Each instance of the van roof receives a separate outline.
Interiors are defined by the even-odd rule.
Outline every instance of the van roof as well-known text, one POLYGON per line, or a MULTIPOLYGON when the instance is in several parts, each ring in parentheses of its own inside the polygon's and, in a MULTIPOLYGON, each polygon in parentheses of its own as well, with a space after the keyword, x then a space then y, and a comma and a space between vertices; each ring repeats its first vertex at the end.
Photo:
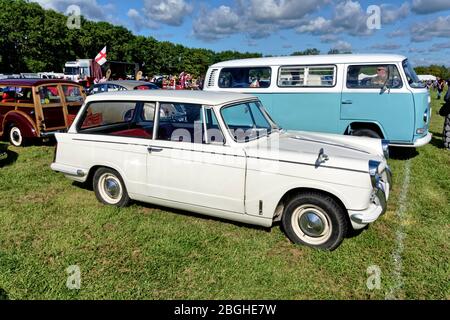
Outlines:
POLYGON ((194 104, 211 105, 219 105, 236 101, 252 99, 258 99, 251 95, 247 94, 224 92, 209 92, 203 91, 179 90, 136 90, 134 91, 122 91, 101 93, 89 96, 86 102, 101 101, 112 101, 116 100, 123 101, 131 100, 142 101, 152 101, 194 104))
POLYGON ((408 58, 402 55, 386 54, 337 54, 335 55, 318 55, 296 56, 267 57, 261 58, 240 59, 221 62, 212 65, 211 68, 220 67, 264 66, 270 66, 304 64, 333 64, 340 63, 338 64, 347 63, 376 63, 399 62, 408 58))

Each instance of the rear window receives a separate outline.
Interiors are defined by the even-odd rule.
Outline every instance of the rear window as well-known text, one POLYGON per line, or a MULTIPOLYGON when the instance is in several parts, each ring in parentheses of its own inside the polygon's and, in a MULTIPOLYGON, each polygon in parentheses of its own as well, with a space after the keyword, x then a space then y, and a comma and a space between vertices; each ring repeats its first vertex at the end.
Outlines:
POLYGON ((68 85, 64 85, 62 86, 66 102, 70 103, 73 102, 82 102, 83 100, 82 91, 81 93, 81 88, 77 86, 68 85))
POLYGON ((271 83, 271 67, 241 67, 239 68, 225 68, 221 70, 219 77, 219 88, 268 88, 271 83))
POLYGON ((82 123, 80 127, 82 129, 86 129, 110 125, 113 124, 128 123, 133 118, 137 103, 135 102, 92 102, 87 108, 83 117, 82 123))
POLYGON ((332 87, 335 85, 336 75, 336 66, 282 66, 279 71, 278 84, 279 87, 332 87))

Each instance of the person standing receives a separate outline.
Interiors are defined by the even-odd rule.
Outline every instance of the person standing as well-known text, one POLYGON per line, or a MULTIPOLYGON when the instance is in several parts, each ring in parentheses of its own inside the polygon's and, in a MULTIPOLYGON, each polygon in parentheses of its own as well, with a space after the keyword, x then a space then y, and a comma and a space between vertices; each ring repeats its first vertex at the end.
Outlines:
POLYGON ((442 93, 444 90, 445 85, 445 81, 443 79, 439 79, 438 81, 437 88, 437 99, 440 100, 441 98, 442 93))

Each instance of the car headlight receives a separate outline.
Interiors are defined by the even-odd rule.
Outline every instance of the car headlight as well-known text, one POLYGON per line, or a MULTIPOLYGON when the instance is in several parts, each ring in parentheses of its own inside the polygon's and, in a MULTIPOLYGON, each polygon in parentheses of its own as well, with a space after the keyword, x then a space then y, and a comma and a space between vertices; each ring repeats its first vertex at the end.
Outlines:
POLYGON ((389 140, 382 140, 381 143, 384 156, 387 159, 389 159, 390 154, 389 153, 389 142, 390 144, 389 140))
POLYGON ((380 164, 382 164, 378 161, 370 160, 369 163, 369 172, 371 180, 372 185, 374 188, 378 186, 379 182, 381 179, 380 164))

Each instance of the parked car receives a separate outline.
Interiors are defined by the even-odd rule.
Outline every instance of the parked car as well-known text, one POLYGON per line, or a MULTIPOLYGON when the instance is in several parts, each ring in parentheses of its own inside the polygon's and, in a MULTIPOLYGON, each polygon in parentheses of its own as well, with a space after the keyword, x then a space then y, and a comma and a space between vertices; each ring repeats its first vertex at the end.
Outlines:
POLYGON ((293 242, 324 249, 336 249, 350 229, 360 229, 373 222, 385 212, 391 184, 391 174, 387 164, 388 142, 369 138, 283 130, 274 123, 258 99, 250 95, 193 91, 171 91, 160 90, 117 92, 90 96, 67 133, 56 133, 57 151, 51 168, 78 182, 92 182, 96 196, 103 204, 123 207, 136 200, 246 223, 268 227, 281 220, 285 233, 293 242), (175 107, 185 113, 185 117, 173 117, 168 111, 175 107))
POLYGON ((13 146, 21 146, 28 140, 34 138, 44 138, 53 134, 57 131, 66 130, 71 124, 84 101, 85 95, 83 87, 71 81, 62 80, 26 79, 8 79, 4 80, 0 80, 0 137, 8 139, 13 146))
POLYGON ((109 81, 101 83, 96 84, 89 90, 89 94, 93 94, 107 92, 123 91, 132 90, 151 90, 160 89, 156 84, 144 81, 126 80, 119 80, 117 81, 109 81))
POLYGON ((258 96, 277 123, 285 129, 332 133, 388 139, 391 146, 418 147, 425 145, 431 141, 432 135, 429 131, 431 112, 429 92, 420 81, 407 57, 393 54, 344 54, 342 55, 325 55, 257 58, 226 61, 212 65, 207 72, 204 90, 209 91, 249 93, 258 96))

